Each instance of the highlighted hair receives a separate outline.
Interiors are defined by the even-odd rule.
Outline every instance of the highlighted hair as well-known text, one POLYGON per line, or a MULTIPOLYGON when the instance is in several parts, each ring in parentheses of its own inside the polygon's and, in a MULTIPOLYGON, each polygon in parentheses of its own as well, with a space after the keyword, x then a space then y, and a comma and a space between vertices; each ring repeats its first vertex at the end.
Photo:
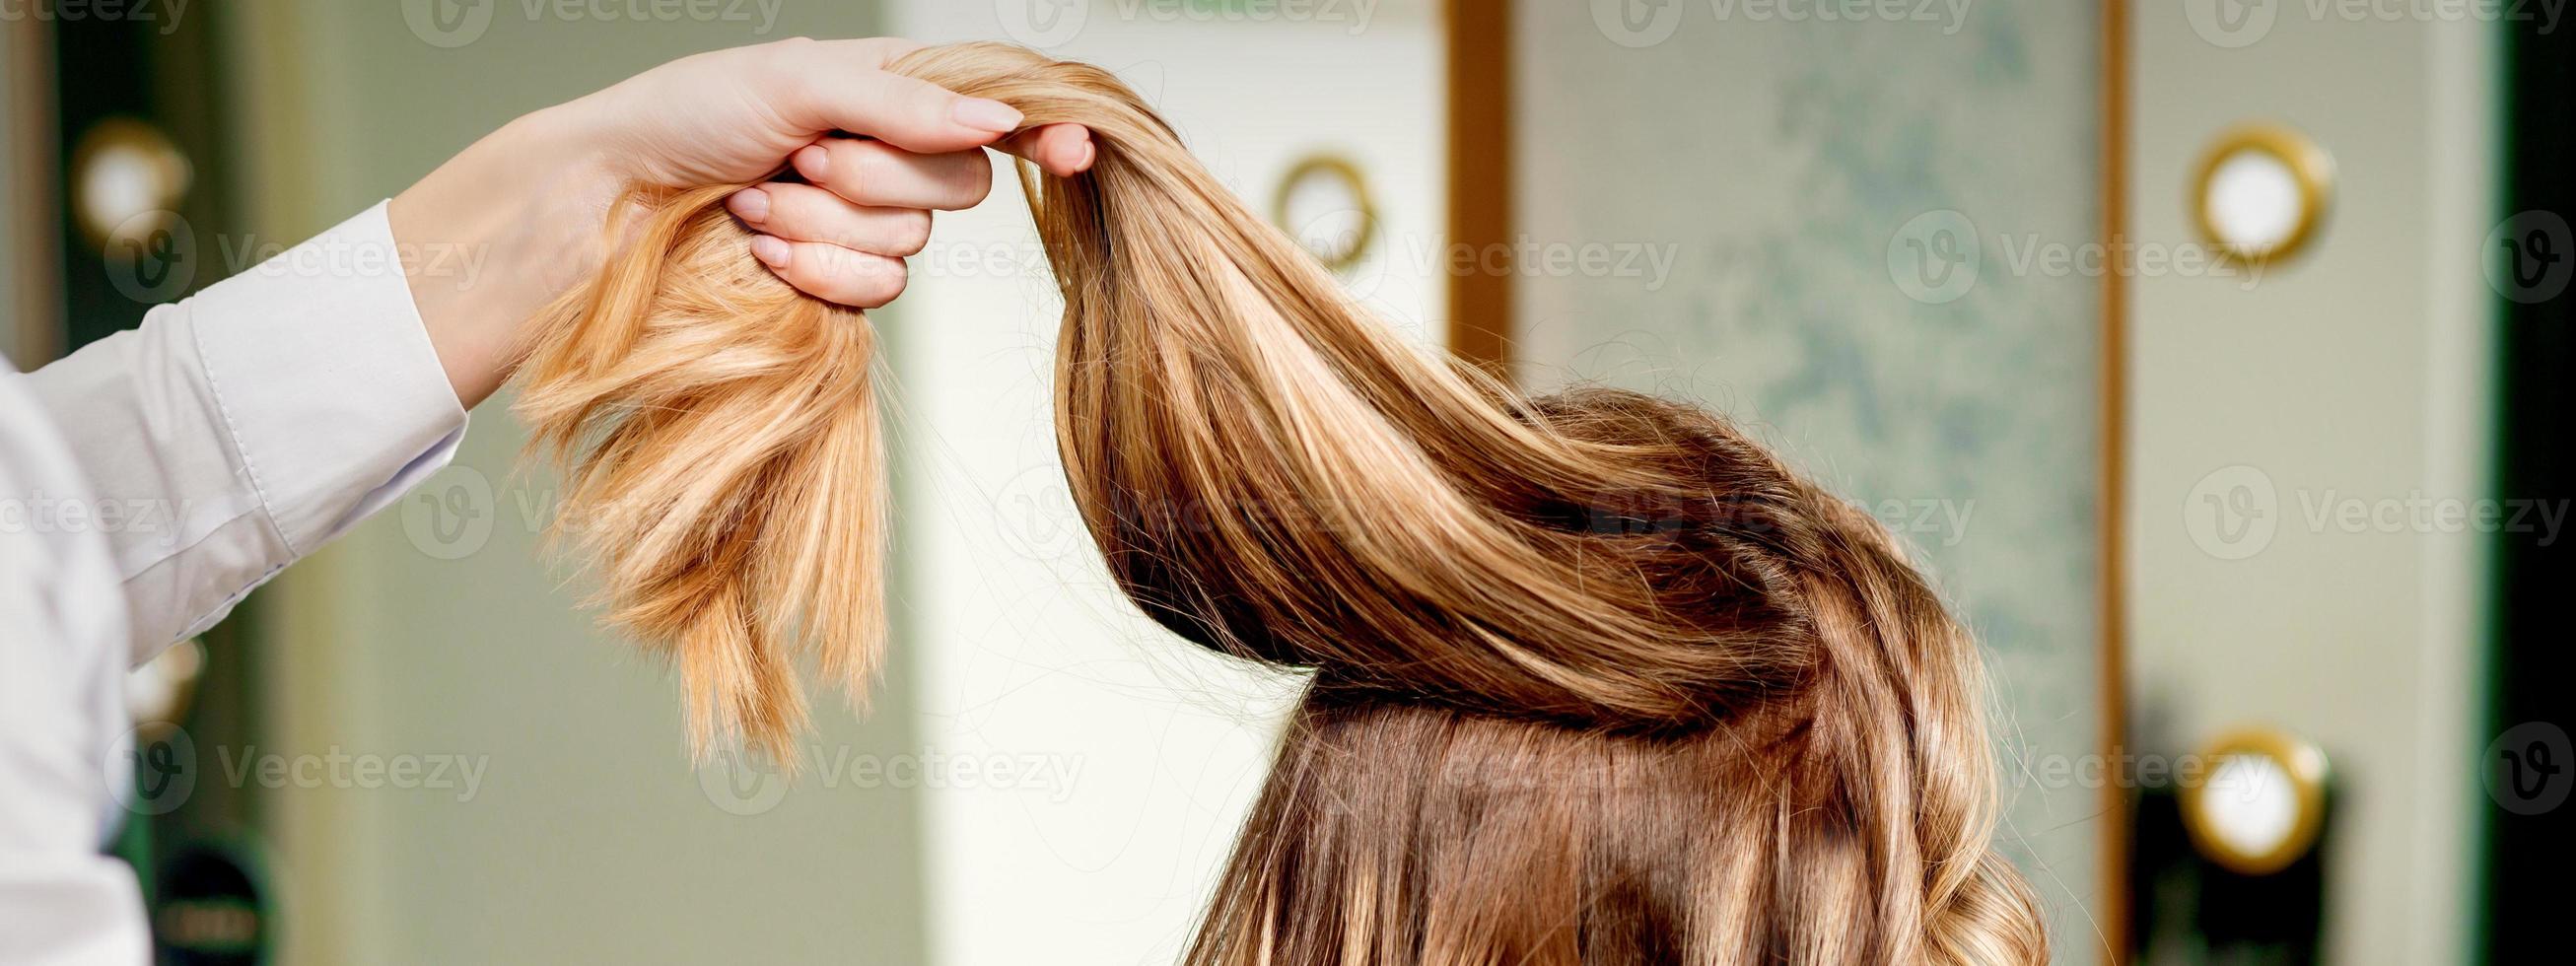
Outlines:
MULTIPOLYGON (((1990 844, 1997 794, 1977 649, 1881 524, 1796 473, 1720 417, 1672 401, 1602 389, 1529 399, 1471 367, 1425 353, 1368 318, 1309 256, 1230 195, 1135 94, 1106 71, 1006 45, 970 44, 919 50, 891 70, 1020 109, 1030 124, 1083 123, 1100 150, 1091 172, 1069 179, 1022 178, 1065 302, 1055 378, 1057 437, 1071 491, 1121 590, 1162 625, 1205 648, 1313 674, 1187 959, 1193 964, 2034 963, 2048 955, 2034 898, 1990 844)), ((568 469, 570 536, 599 569, 609 621, 673 655, 700 746, 734 736, 784 757, 807 716, 792 664, 803 653, 860 696, 882 647, 884 487, 865 318, 798 294, 756 263, 718 188, 644 197, 639 230, 597 280, 554 307, 524 369, 519 409, 568 469)))

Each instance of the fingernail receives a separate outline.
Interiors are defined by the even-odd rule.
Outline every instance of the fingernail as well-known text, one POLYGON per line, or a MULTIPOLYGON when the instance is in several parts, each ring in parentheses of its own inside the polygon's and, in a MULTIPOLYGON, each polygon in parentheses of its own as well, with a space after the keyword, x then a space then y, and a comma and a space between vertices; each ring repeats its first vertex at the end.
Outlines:
POLYGON ((1086 140, 1082 157, 1080 161, 1076 166, 1076 172, 1087 171, 1096 160, 1097 152, 1096 144, 1086 140))
POLYGON ((954 103, 951 113, 952 120, 967 127, 994 133, 1006 133, 1017 129, 1024 117, 1020 112, 998 101, 978 98, 964 98, 954 103))
POLYGON ((792 154, 792 164, 800 175, 811 181, 821 181, 828 167, 828 152, 818 145, 809 145, 792 154))
POLYGON ((764 221, 771 211, 771 201, 766 192, 758 188, 747 188, 736 193, 728 200, 728 206, 731 211, 747 222, 756 223, 764 221))
POLYGON ((765 235, 758 235, 752 239, 750 246, 755 257, 774 269, 785 268, 791 256, 790 246, 781 239, 765 235))

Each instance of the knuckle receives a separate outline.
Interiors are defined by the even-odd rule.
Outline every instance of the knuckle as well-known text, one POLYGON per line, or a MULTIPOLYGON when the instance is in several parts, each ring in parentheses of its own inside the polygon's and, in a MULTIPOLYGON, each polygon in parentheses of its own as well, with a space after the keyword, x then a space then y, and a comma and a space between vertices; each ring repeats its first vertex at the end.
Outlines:
POLYGON ((883 259, 883 264, 873 265, 861 270, 844 289, 849 295, 849 303, 865 308, 876 308, 890 303, 902 294, 908 283, 908 273, 899 260, 883 259))
POLYGON ((901 260, 826 246, 828 253, 823 259, 828 280, 822 286, 835 301, 867 308, 882 306, 900 295, 908 285, 908 271, 901 260))
POLYGON ((884 148, 876 141, 843 138, 830 143, 830 175, 837 194, 854 202, 862 202, 871 190, 883 183, 884 148))
POLYGON ((926 248, 931 236, 933 219, 930 211, 908 210, 898 220, 895 235, 896 254, 906 256, 917 254, 926 248))

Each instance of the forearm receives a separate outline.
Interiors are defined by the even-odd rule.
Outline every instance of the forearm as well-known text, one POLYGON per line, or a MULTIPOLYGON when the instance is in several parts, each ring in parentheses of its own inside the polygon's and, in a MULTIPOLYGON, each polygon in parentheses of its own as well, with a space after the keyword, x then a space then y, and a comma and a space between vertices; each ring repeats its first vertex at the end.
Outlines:
POLYGON ((589 124, 587 101, 579 101, 527 115, 482 138, 393 199, 387 213, 402 256, 405 275, 423 326, 460 404, 471 409, 504 383, 515 365, 520 325, 597 264, 601 256, 600 225, 622 186, 610 173, 589 124))

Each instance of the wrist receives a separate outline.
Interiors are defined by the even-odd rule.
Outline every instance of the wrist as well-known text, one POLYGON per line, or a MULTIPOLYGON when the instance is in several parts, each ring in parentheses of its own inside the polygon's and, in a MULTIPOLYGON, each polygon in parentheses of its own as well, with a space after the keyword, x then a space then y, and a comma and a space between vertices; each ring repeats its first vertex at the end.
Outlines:
POLYGON ((470 409, 506 381, 519 358, 521 329, 534 314, 599 261, 604 214, 624 185, 608 164, 585 103, 576 101, 523 116, 479 140, 393 199, 388 214, 414 304, 460 403, 470 409))

